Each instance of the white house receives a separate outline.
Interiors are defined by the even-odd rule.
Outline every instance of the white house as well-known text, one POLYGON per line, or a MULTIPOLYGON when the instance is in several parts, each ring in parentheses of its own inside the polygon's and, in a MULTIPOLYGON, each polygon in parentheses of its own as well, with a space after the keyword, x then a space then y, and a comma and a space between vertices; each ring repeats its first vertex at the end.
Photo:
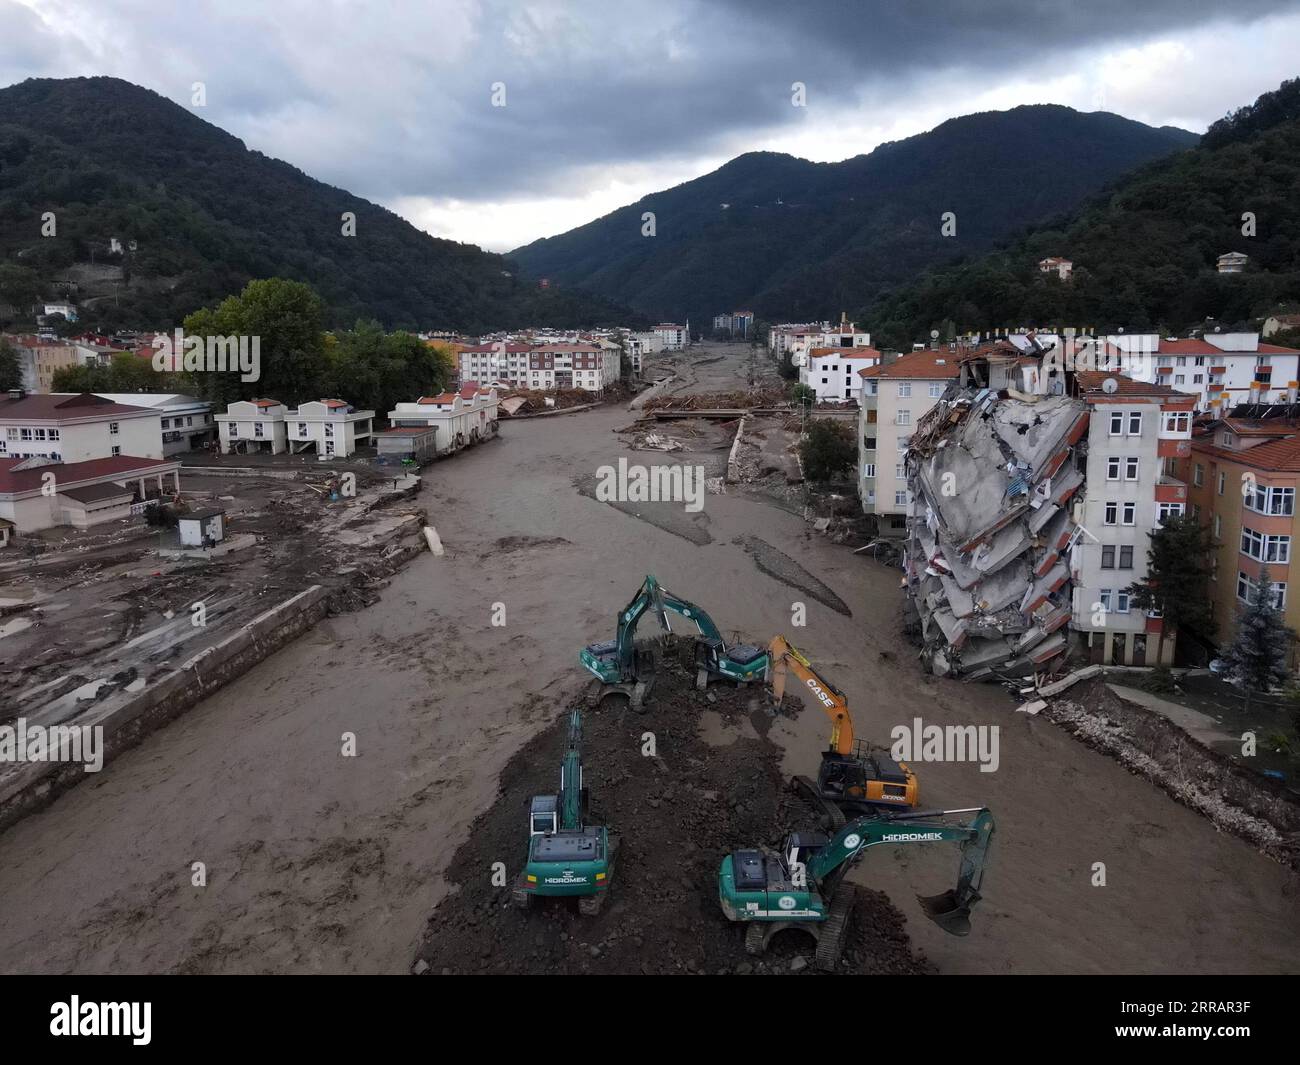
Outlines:
POLYGON ((659 323, 652 330, 657 348, 661 351, 671 351, 684 350, 689 340, 687 327, 673 323, 659 323))
POLYGON ((52 461, 72 463, 122 455, 161 459, 164 455, 159 412, 145 407, 118 403, 90 393, 29 395, 16 389, 0 402, 0 458, 43 457, 52 461))
POLYGON ((239 401, 229 404, 226 413, 214 416, 218 426, 221 453, 228 454, 255 452, 282 453, 286 450, 285 405, 274 399, 257 399, 248 401, 239 401))
POLYGON ((62 525, 72 525, 82 528, 130 516, 132 502, 163 496, 169 489, 178 492, 180 462, 126 455, 69 463, 53 462, 46 458, 0 458, 0 522, 9 522, 22 534, 62 525))
POLYGON ((415 402, 400 402, 388 414, 389 423, 395 428, 430 426, 436 429, 436 454, 446 455, 494 436, 498 429, 498 399, 495 389, 480 389, 477 385, 467 384, 458 392, 448 392, 429 397, 421 397, 415 402))
POLYGON ((210 403, 189 395, 161 393, 123 393, 113 394, 97 393, 99 397, 121 404, 143 407, 157 412, 161 420, 163 454, 168 455, 201 450, 210 442, 215 440, 217 433, 210 403))
POLYGON ((1249 256, 1245 253, 1235 252, 1228 252, 1217 257, 1216 264, 1218 273, 1237 273, 1243 271, 1249 260, 1249 256))
POLYGON ((1037 265, 1040 272, 1046 274, 1055 273, 1061 281, 1069 280, 1072 273, 1073 265, 1072 261, 1064 258, 1052 256, 1040 260, 1037 265))
POLYGON ((348 457, 355 452, 359 444, 370 441, 373 434, 374 410, 356 410, 344 401, 335 398, 303 403, 295 410, 288 410, 284 416, 285 439, 291 453, 302 453, 313 447, 318 456, 348 457))
POLYGON ((881 353, 872 347, 841 348, 819 347, 807 352, 795 352, 795 360, 799 368, 799 382, 814 389, 818 401, 849 402, 857 398, 861 382, 857 375, 861 371, 880 364, 881 353))

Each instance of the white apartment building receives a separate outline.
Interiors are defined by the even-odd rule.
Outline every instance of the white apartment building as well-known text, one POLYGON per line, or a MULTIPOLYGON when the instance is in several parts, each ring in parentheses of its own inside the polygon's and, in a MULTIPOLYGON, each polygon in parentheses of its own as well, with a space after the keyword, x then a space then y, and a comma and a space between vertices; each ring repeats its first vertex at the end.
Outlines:
POLYGON ((257 399, 230 403, 225 414, 218 414, 214 418, 218 425, 220 449, 223 454, 264 452, 272 454, 281 454, 287 450, 285 420, 287 409, 281 401, 270 399, 257 399))
POLYGON ((688 330, 689 323, 685 326, 672 323, 659 323, 652 330, 657 350, 662 351, 672 351, 683 350, 689 341, 688 330))
POLYGON ((159 412, 144 407, 119 403, 89 393, 29 395, 16 389, 0 401, 0 458, 17 459, 39 457, 55 462, 74 463, 118 456, 158 459, 164 458, 159 412))
POLYGON ((814 389, 818 401, 851 402, 858 398, 862 382, 858 375, 861 371, 881 363, 881 352, 871 347, 844 348, 818 347, 806 352, 797 352, 794 357, 799 369, 799 382, 814 389))
POLYGON ((906 533, 906 519, 912 501, 908 487, 905 460, 914 425, 940 400, 950 383, 958 377, 960 366, 957 356, 948 352, 921 351, 902 355, 888 364, 879 363, 856 371, 862 387, 859 394, 858 445, 859 451, 858 472, 860 499, 865 513, 875 515, 879 535, 902 536, 906 533))
POLYGON ((1146 577, 1149 533, 1168 516, 1184 514, 1187 504, 1187 485, 1169 474, 1175 460, 1190 455, 1195 399, 1165 385, 1094 371, 1076 373, 1075 388, 1090 410, 1085 491, 1074 499, 1074 520, 1084 531, 1069 552, 1073 592, 1071 627, 1081 635, 1093 663, 1137 665, 1173 663, 1174 633, 1161 638, 1163 621, 1133 606, 1128 588, 1146 577))
POLYGON ((435 427, 435 443, 436 455, 447 455, 497 434, 499 401, 495 389, 480 389, 477 385, 467 384, 458 392, 448 392, 428 397, 420 397, 416 402, 401 402, 387 415, 391 426, 397 428, 435 427))
POLYGON ((529 354, 528 388, 542 390, 567 389, 581 389, 598 393, 617 381, 619 376, 619 354, 616 346, 609 350, 596 343, 582 342, 543 345, 533 348, 529 354))
POLYGON ((460 349, 458 356, 459 378, 461 382, 474 382, 480 385, 491 385, 502 384, 508 387, 527 387, 529 367, 529 354, 533 349, 533 345, 516 341, 496 341, 491 343, 465 346, 460 349))
POLYGON ((353 454, 359 445, 369 442, 373 435, 373 422, 375 414, 374 410, 357 410, 344 401, 337 399, 324 399, 301 403, 297 409, 287 411, 284 416, 285 439, 290 453, 299 454, 311 449, 320 457, 347 457, 353 454))
POLYGON ((211 409, 211 404, 195 397, 182 394, 152 393, 97 393, 102 398, 120 404, 143 407, 155 411, 160 415, 163 452, 165 456, 191 451, 201 450, 216 439, 217 432, 211 409))

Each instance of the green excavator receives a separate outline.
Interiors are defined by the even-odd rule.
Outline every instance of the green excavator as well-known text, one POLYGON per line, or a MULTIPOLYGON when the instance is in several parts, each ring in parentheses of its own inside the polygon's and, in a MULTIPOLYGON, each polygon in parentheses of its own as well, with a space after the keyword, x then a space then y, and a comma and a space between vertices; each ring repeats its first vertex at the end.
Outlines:
POLYGON ((628 697, 633 709, 640 710, 653 687, 657 670, 657 661, 653 649, 635 646, 636 627, 646 612, 653 610, 664 630, 672 632, 667 613, 675 613, 694 623, 698 634, 696 645, 697 688, 703 689, 711 679, 725 679, 741 683, 761 682, 767 672, 769 657, 763 648, 747 644, 726 645, 717 626, 703 609, 661 587, 654 576, 648 574, 631 602, 618 615, 616 639, 588 645, 580 653, 580 663, 601 682, 598 700, 619 691, 628 697))
POLYGON ((956 888, 932 897, 917 896, 925 914, 948 933, 965 936, 970 930, 970 911, 978 901, 988 849, 994 829, 993 816, 986 807, 898 814, 887 812, 865 816, 849 822, 830 838, 819 832, 795 832, 789 836, 781 853, 759 848, 739 850, 722 858, 717 885, 721 907, 728 920, 747 924, 745 950, 754 956, 764 952, 775 933, 792 927, 810 932, 816 940, 815 966, 829 972, 836 967, 849 929, 856 895, 853 886, 843 882, 846 873, 868 848, 881 845, 948 841, 960 844, 961 860, 956 888), (969 820, 955 823, 948 819, 973 814, 969 820))
POLYGON ((536 795, 530 800, 528 858, 514 885, 513 900, 517 907, 527 910, 535 897, 577 897, 579 913, 595 917, 600 911, 612 880, 619 839, 605 827, 586 824, 588 797, 582 782, 581 743, 581 711, 573 710, 570 715, 569 732, 562 763, 559 795, 536 795))

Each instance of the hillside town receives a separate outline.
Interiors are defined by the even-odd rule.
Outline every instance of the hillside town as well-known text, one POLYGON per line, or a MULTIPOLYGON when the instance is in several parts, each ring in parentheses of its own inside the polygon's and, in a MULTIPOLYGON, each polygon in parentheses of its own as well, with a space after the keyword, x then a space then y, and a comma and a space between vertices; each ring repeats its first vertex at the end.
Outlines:
MULTIPOLYGON (((185 69, 190 52, 134 13, 109 26, 34 0, 0 22, 28 47, 1 54, 0 248, 0 973, 54 976, 14 1012, 25 1034, 130 1040, 170 1048, 202 1027, 173 1003, 267 1027, 270 997, 153 978, 175 975, 1107 976, 1075 993, 1035 981, 1029 1011, 1114 1042, 1134 1014, 1176 1013, 1139 1036, 1246 1037, 1265 1026, 1253 979, 1300 969, 1300 250, 1300 79, 1278 81, 1297 22, 1224 8, 1162 27, 1021 3, 999 13, 668 9, 623 27, 624 9, 394 11, 354 24, 323 8, 310 29, 259 8, 256 48, 204 9, 192 13, 195 39, 258 76, 185 69), (85 57, 86 25, 105 56, 138 41, 171 58, 127 80, 85 57), (1211 41, 1240 75, 1183 93, 1178 72, 1208 62, 1211 41)), ((911 995, 896 1020, 924 1024, 923 996, 911 995)), ((970 982, 981 1010, 1006 986, 970 982)), ((330 984, 317 1006, 343 1016, 346 1007, 330 984)))

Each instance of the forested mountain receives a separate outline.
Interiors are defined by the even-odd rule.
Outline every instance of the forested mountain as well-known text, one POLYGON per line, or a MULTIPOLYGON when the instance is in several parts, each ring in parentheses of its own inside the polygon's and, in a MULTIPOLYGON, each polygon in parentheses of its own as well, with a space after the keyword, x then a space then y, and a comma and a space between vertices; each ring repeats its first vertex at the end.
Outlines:
POLYGON ((31 302, 58 294, 57 280, 76 281, 83 322, 99 328, 162 327, 239 290, 250 279, 276 276, 308 282, 324 301, 328 324, 350 325, 359 318, 375 318, 388 327, 457 329, 467 331, 527 324, 591 325, 627 317, 622 309, 563 287, 543 291, 521 280, 510 262, 471 245, 433 238, 381 207, 313 179, 288 164, 247 149, 241 141, 160 95, 117 78, 34 79, 0 90, 0 305, 9 305, 8 318, 22 318, 31 302), (343 213, 356 214, 356 236, 343 236, 343 213), (42 236, 42 215, 53 211, 56 234, 42 236), (113 238, 124 250, 110 253, 113 238))
POLYGON ((1023 325, 1178 330, 1209 317, 1233 323, 1264 315, 1278 305, 1300 300, 1300 81, 1296 78, 1212 125, 1198 147, 1146 165, 1060 225, 1039 228, 1003 249, 907 283, 870 304, 854 304, 881 341, 897 348, 928 337, 931 329, 964 331, 1023 325), (1070 281, 1040 274, 1035 263, 1048 255, 1068 258, 1075 264, 1070 281), (1241 252, 1251 257, 1244 273, 1218 274, 1215 260, 1226 252, 1241 252))
POLYGON ((568 233, 529 244, 511 253, 528 275, 576 284, 655 316, 692 319, 692 327, 706 328, 713 313, 746 307, 769 319, 821 319, 868 303, 878 292, 946 259, 989 249, 1035 223, 1058 217, 1138 165, 1196 144, 1196 135, 1172 128, 1155 129, 1109 113, 1084 114, 1052 104, 954 118, 933 130, 838 163, 814 163, 776 153, 749 153, 700 178, 652 195, 568 233), (941 216, 948 211, 956 215, 956 236, 941 234, 941 216), (655 236, 642 236, 644 212, 655 214, 655 236))

